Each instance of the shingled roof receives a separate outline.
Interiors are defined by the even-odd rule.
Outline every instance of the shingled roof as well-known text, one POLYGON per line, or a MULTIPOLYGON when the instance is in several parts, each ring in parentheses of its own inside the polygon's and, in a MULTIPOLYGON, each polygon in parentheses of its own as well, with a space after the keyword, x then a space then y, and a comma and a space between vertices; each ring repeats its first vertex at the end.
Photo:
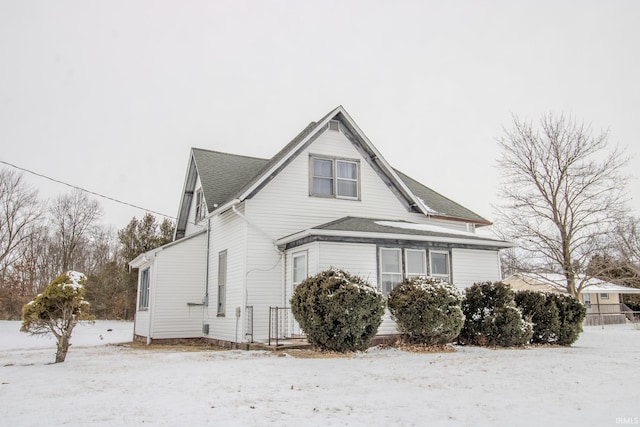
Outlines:
MULTIPOLYGON (((196 175, 200 178, 206 203, 209 213, 237 198, 249 198, 259 190, 322 132, 330 119, 340 119, 349 129, 349 139, 367 150, 367 160, 373 162, 372 166, 394 190, 397 195, 407 201, 410 208, 428 215, 485 225, 492 224, 487 220, 401 172, 390 167, 346 112, 340 105, 317 122, 311 122, 292 140, 270 159, 252 157, 196 148, 192 148, 192 161, 187 180, 190 184, 185 184, 185 191, 181 205, 181 216, 185 215, 191 200, 193 188, 188 188, 196 175)), ((182 231, 186 223, 186 218, 179 218, 178 226, 182 231)))

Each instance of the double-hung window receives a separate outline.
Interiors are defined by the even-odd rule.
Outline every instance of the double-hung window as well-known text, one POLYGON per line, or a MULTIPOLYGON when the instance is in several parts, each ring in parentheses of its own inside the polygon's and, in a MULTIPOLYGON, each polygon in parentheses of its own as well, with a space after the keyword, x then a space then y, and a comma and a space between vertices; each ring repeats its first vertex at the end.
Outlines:
POLYGON ((427 275, 426 254, 425 250, 421 249, 405 249, 406 267, 406 277, 409 278, 418 277, 427 275))
POLYGON ((448 252, 440 251, 430 251, 430 276, 441 278, 447 281, 451 280, 450 279, 450 257, 448 252))
POLYGON ((149 303, 150 279, 150 269, 148 268, 140 272, 139 299, 138 305, 139 309, 144 310, 148 309, 149 303))
POLYGON ((382 292, 387 296, 393 288, 403 280, 402 257, 402 250, 398 248, 380 248, 380 264, 381 286, 382 292))
POLYGON ((358 160, 339 159, 324 157, 312 156, 310 162, 311 172, 310 195, 315 196, 354 199, 359 199, 359 164, 358 160))

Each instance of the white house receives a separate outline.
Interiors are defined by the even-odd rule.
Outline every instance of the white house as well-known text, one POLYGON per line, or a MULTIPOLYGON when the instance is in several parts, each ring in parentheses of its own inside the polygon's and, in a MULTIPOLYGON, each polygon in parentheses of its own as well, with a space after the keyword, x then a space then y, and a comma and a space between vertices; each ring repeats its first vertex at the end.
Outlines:
MULTIPOLYGON (((199 149, 191 149, 180 205, 174 242, 140 256, 131 262, 131 267, 139 269, 139 287, 135 334, 148 340, 202 337, 225 344, 267 340, 271 337, 286 337, 301 333, 287 309, 294 287, 306 277, 331 267, 340 268, 364 278, 387 293, 406 276, 427 275, 442 277, 463 288, 477 281, 500 280, 499 250, 512 244, 476 233, 476 228, 491 224, 487 220, 391 167, 345 110, 341 105, 318 121, 311 123, 270 160, 199 149)), ((377 334, 396 333, 394 322, 387 315, 377 334)))

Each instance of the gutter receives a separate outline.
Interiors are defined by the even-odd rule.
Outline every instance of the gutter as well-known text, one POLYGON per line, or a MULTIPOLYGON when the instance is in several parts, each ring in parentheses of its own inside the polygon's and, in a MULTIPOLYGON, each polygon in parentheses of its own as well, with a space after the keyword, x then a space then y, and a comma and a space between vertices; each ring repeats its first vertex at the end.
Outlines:
POLYGON ((508 242, 490 239, 471 239, 451 237, 406 234, 371 232, 359 232, 340 230, 308 229, 280 239, 276 242, 278 246, 283 246, 294 241, 311 236, 359 237, 363 238, 422 241, 465 244, 494 246, 501 248, 515 247, 515 244, 508 242))

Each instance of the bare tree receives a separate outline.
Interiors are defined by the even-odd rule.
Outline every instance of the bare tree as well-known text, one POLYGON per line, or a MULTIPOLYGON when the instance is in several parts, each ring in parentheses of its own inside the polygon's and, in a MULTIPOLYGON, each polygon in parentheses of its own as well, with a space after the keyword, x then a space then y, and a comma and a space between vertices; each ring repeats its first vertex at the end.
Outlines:
POLYGON ((608 150, 608 133, 604 132, 594 136, 589 127, 567 116, 550 114, 542 117, 539 128, 535 130, 532 124, 514 117, 512 129, 506 129, 498 141, 502 154, 498 164, 504 178, 500 193, 504 204, 498 208, 499 221, 504 228, 504 232, 517 242, 528 253, 528 262, 537 266, 540 273, 561 273, 565 279, 563 285, 569 294, 576 296, 580 294, 587 282, 578 275, 584 272, 592 254, 599 250, 607 235, 612 232, 627 212, 625 190, 627 177, 621 172, 627 161, 624 151, 616 147, 608 150))
POLYGON ((32 226, 39 221, 42 207, 38 200, 37 191, 30 189, 23 180, 23 175, 3 168, 0 173, 0 280, 9 267, 19 258, 20 246, 29 240, 33 230, 32 226))
POLYGON ((59 248, 61 256, 61 270, 66 271, 72 269, 75 258, 78 254, 80 247, 84 244, 88 244, 89 237, 93 231, 97 221, 102 215, 102 210, 98 202, 89 198, 85 193, 79 190, 75 190, 69 194, 60 196, 54 200, 51 206, 52 225, 53 225, 56 241, 60 246, 59 248))

